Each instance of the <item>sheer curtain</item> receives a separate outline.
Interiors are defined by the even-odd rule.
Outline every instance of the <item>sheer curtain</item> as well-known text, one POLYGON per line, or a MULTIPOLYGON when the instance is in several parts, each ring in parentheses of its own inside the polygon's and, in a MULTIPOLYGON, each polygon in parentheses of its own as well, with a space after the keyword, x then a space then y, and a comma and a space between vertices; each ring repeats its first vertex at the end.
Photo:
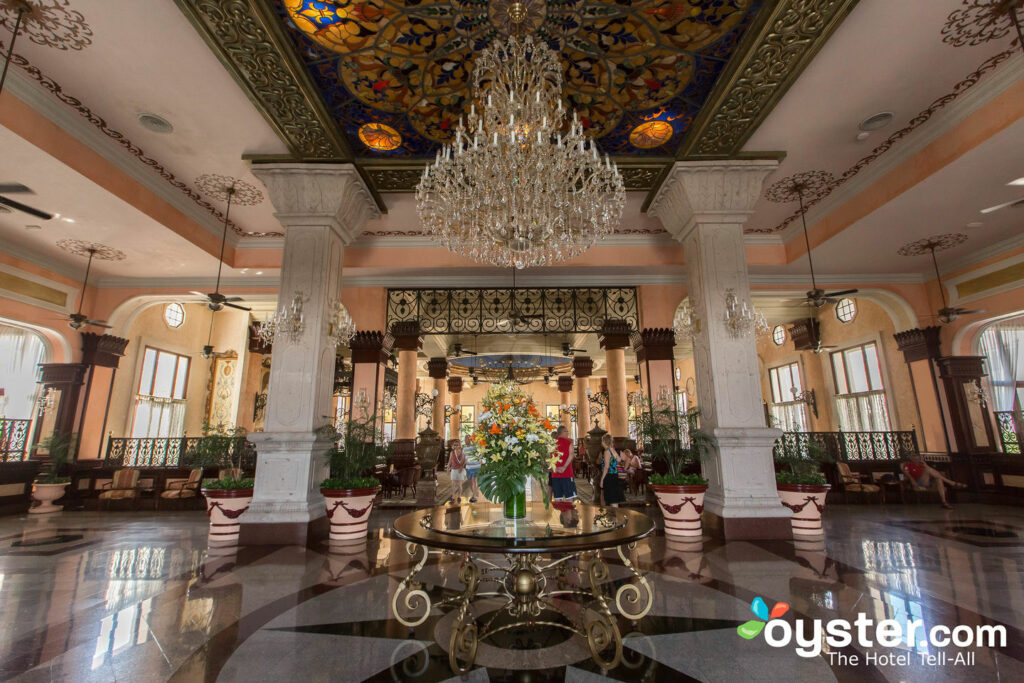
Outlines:
POLYGON ((1024 320, 1016 320, 991 326, 981 335, 980 342, 982 352, 988 361, 989 379, 993 394, 993 403, 996 411, 1015 411, 1020 409, 1017 391, 1017 382, 1024 382, 1024 320))
POLYGON ((14 419, 30 419, 33 415, 33 408, 37 391, 36 377, 38 364, 44 361, 45 349, 41 339, 33 332, 6 325, 0 324, 0 386, 4 391, 4 397, 0 399, 0 412, 6 417, 14 419))

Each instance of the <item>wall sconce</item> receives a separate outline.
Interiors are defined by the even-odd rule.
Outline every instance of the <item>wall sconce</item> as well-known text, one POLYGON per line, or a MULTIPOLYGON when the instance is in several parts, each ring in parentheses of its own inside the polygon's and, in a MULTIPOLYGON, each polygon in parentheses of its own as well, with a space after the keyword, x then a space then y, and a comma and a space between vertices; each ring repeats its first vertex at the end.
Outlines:
POLYGON ((328 303, 329 318, 328 319, 328 336, 336 347, 348 344, 357 332, 356 326, 353 320, 340 301, 336 301, 332 299, 328 303))
POLYGON ((569 405, 561 404, 560 409, 568 415, 572 423, 577 422, 577 407, 575 404, 569 405))
POLYGON ((767 332, 769 328, 765 316, 745 300, 740 300, 736 295, 733 289, 725 289, 725 304, 724 323, 727 330, 734 339, 752 332, 759 335, 767 332))
POLYGON ((818 417, 818 406, 814 389, 809 389, 799 393, 794 387, 793 389, 794 401, 801 402, 808 406, 812 409, 813 414, 816 420, 818 417))
POLYGON ((46 414, 52 413, 56 407, 56 392, 53 387, 47 387, 44 393, 39 398, 37 404, 39 410, 46 414))
POLYGON ((436 400, 438 392, 435 388, 429 394, 421 393, 416 394, 415 408, 417 416, 422 416, 428 418, 432 417, 433 406, 436 400))
POLYGON ((293 342, 300 338, 304 329, 303 310, 303 305, 307 298, 302 293, 297 291, 294 296, 291 304, 281 308, 271 319, 268 315, 260 325, 256 335, 264 345, 272 344, 279 334, 293 342))
POLYGON ((674 332, 681 337, 692 339, 701 331, 701 320, 694 315, 688 299, 683 301, 681 308, 674 318, 674 332))
POLYGON ((444 422, 446 424, 450 424, 452 415, 453 416, 461 413, 461 406, 459 405, 451 406, 445 405, 444 422))
POLYGON ((607 410, 609 402, 607 393, 601 391, 595 392, 588 387, 586 392, 591 408, 591 417, 599 416, 607 410))

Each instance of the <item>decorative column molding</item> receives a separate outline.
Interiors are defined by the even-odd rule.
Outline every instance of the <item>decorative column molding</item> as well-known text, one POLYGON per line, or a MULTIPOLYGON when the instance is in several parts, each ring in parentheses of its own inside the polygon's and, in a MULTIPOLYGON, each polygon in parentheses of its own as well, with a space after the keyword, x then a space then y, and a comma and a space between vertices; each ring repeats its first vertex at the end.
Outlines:
POLYGON ((103 457, 104 447, 106 440, 106 429, 113 386, 120 359, 125 353, 129 340, 111 335, 82 332, 82 363, 88 366, 88 370, 77 429, 79 436, 75 443, 74 459, 98 459, 103 457))
POLYGON ((632 345, 637 357, 642 386, 645 391, 646 397, 653 405, 662 402, 667 396, 671 407, 676 391, 674 368, 674 349, 675 343, 674 330, 667 328, 647 328, 631 336, 632 345))
POLYGON ((586 433, 591 427, 590 420, 589 399, 587 392, 589 385, 589 379, 593 371, 593 361, 590 357, 582 356, 573 357, 573 374, 575 378, 578 434, 579 438, 585 438, 586 433))
POLYGON ((433 379, 433 388, 437 393, 432 408, 432 415, 431 428, 438 433, 440 438, 444 439, 444 426, 445 408, 447 404, 447 381, 448 363, 445 357, 435 357, 428 360, 428 375, 433 379))
POLYGON ((286 229, 278 300, 283 304, 298 294, 303 300, 303 328, 294 339, 283 335, 274 341, 264 432, 249 436, 257 445, 258 461, 253 502, 242 523, 240 541, 243 545, 304 543, 327 532, 326 511, 318 486, 328 471, 326 455, 332 441, 316 432, 330 420, 336 348, 328 333, 332 305, 340 301, 344 246, 359 234, 368 219, 380 214, 353 164, 254 163, 251 171, 264 183, 280 224, 286 229))
POLYGON ((606 378, 608 397, 608 427, 618 447, 629 437, 628 424, 628 404, 625 365, 625 348, 629 346, 632 329, 627 321, 607 319, 604 323, 599 334, 599 343, 606 353, 606 378))
POLYGON ((789 511, 781 505, 775 485, 772 445, 781 432, 764 426, 759 370, 754 335, 732 336, 725 324, 725 290, 732 289, 737 299, 749 301, 750 290, 742 228, 760 197, 765 179, 778 166, 775 160, 677 162, 649 209, 685 247, 689 296, 693 315, 703 322, 694 340, 694 354, 702 427, 717 437, 717 452, 703 467, 710 486, 704 503, 710 529, 729 538, 789 538, 789 511))
POLYGON ((353 368, 352 395, 353 417, 363 418, 361 413, 364 400, 366 416, 378 416, 382 408, 381 402, 383 397, 386 363, 390 355, 392 339, 379 331, 358 331, 349 343, 353 368))
POLYGON ((943 382, 940 378, 938 360, 941 356, 941 329, 938 325, 923 328, 915 328, 893 334, 894 338, 907 366, 915 401, 917 416, 916 424, 921 425, 918 435, 919 447, 924 453, 950 453, 956 440, 946 405, 946 393, 940 388, 943 382))
POLYGON ((422 339, 418 321, 393 323, 390 335, 394 338, 394 346, 398 351, 398 378, 395 438, 392 442, 394 463, 396 468, 411 466, 415 461, 417 370, 418 353, 422 346, 422 339))

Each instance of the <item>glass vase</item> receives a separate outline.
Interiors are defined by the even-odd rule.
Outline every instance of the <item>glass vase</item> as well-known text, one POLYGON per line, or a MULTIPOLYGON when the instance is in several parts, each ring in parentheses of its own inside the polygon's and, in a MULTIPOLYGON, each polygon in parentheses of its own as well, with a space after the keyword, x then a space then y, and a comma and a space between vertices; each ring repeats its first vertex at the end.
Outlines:
POLYGON ((504 500, 504 517, 507 519, 517 519, 525 517, 526 513, 526 495, 524 491, 518 493, 510 499, 504 500))

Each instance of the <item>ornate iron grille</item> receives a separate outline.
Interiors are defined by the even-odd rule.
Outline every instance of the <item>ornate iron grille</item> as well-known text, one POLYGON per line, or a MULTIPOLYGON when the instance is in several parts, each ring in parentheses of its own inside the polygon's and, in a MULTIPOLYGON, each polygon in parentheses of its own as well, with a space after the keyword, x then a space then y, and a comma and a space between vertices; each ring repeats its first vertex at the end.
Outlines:
POLYGON ((823 445, 832 459, 841 462, 872 461, 897 461, 919 451, 915 431, 873 431, 871 432, 785 432, 775 443, 774 447, 776 456, 787 454, 798 454, 806 459, 808 442, 815 441, 823 445))
MULTIPOLYGON (((204 437, 186 437, 150 438, 133 438, 113 437, 109 438, 105 462, 105 466, 122 467, 164 467, 191 466, 190 454, 204 437)), ((256 460, 255 446, 243 437, 239 437, 233 440, 230 450, 232 457, 241 450, 241 464, 243 470, 251 471, 255 468, 256 460)))
POLYGON ((27 419, 16 419, 0 418, 0 462, 16 462, 27 459, 29 429, 31 421, 27 419))
POLYGON ((995 414, 997 419, 999 430, 999 434, 1004 452, 1010 454, 1021 454, 1021 442, 1015 426, 1014 415, 1013 411, 997 411, 995 414))
POLYGON ((396 322, 419 321, 421 334, 486 334, 598 332, 607 318, 628 321, 634 330, 639 328, 636 288, 632 287, 611 288, 421 289, 388 289, 387 328, 396 322), (513 310, 519 314, 518 319, 512 316, 513 310))

